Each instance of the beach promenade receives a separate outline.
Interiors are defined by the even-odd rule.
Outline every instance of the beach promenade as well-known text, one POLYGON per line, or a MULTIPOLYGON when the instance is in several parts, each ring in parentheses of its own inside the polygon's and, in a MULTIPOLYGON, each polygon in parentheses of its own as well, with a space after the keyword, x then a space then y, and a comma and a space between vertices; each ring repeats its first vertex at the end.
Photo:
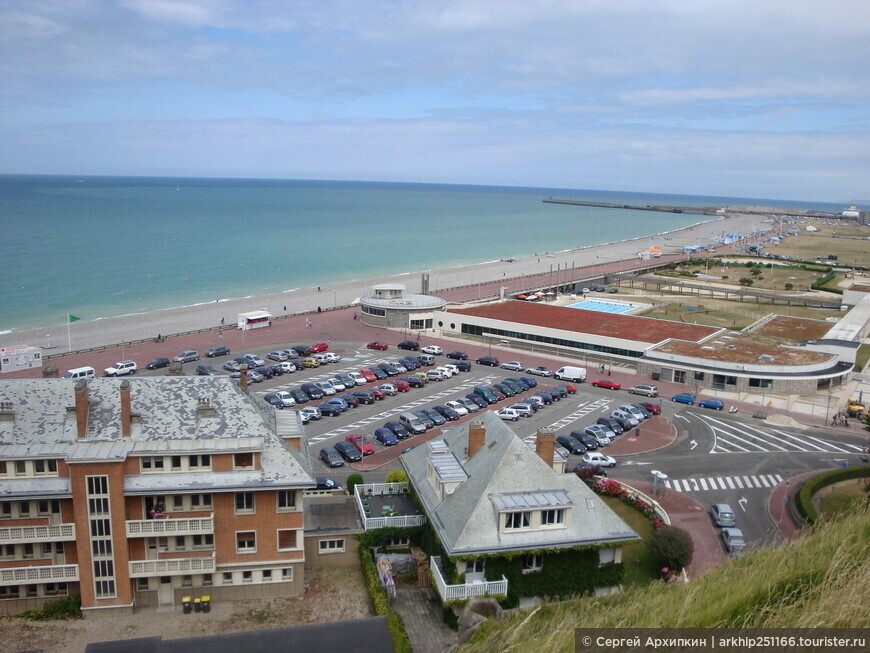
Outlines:
MULTIPOLYGON (((542 252, 509 261, 496 261, 437 270, 427 270, 332 285, 327 278, 320 287, 303 288, 281 293, 241 298, 93 320, 84 319, 69 325, 61 324, 43 328, 10 332, 0 335, 0 346, 27 345, 45 347, 49 338, 52 346, 43 353, 48 356, 79 350, 217 327, 223 319, 227 326, 234 326, 239 313, 257 310, 267 310, 277 317, 295 315, 351 305, 378 283, 404 283, 409 292, 420 292, 421 272, 429 272, 430 292, 456 302, 494 294, 502 284, 510 291, 520 289, 519 277, 539 276, 542 286, 564 277, 566 269, 600 264, 600 272, 614 272, 638 264, 638 254, 653 246, 662 247, 665 259, 682 255, 683 246, 710 243, 714 237, 733 232, 748 234, 762 227, 762 215, 735 214, 701 223, 673 232, 560 252, 542 252), (441 294, 443 289, 454 289, 441 294)), ((547 228, 545 223, 536 228, 547 228)))

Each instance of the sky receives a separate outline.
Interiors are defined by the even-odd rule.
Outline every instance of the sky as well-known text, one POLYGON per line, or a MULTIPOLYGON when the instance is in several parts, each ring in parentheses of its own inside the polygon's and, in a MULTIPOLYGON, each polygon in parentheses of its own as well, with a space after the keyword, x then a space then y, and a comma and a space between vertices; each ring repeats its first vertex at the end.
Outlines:
POLYGON ((278 0, 0 0, 0 173, 274 178, 453 183, 676 193, 834 202, 870 201, 870 8, 868 0, 278 0))

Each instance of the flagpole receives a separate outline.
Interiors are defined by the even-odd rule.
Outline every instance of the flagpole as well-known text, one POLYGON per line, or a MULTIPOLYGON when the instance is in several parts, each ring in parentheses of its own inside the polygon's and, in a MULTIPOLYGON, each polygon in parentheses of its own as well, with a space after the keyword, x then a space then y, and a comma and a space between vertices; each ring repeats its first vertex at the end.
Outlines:
POLYGON ((67 319, 68 341, 68 352, 71 352, 71 335, 70 324, 71 326, 70 314, 67 314, 67 319))

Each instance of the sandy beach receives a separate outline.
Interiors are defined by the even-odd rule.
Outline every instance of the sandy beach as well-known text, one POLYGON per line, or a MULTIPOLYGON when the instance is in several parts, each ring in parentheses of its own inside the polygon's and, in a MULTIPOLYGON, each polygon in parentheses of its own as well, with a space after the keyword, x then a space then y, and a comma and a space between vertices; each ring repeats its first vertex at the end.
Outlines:
MULTIPOLYGON (((728 214, 677 231, 559 252, 538 252, 508 261, 495 261, 438 270, 424 270, 377 278, 334 284, 325 279, 320 287, 302 288, 280 293, 242 298, 73 323, 68 330, 73 351, 217 327, 223 319, 227 325, 234 325, 239 313, 263 309, 278 317, 331 309, 350 305, 370 290, 373 285, 383 283, 403 283, 410 292, 420 292, 421 272, 429 272, 431 293, 451 288, 504 281, 510 289, 510 279, 548 273, 560 269, 638 259, 639 253, 653 246, 661 247, 665 254, 679 254, 686 245, 709 244, 714 237, 733 232, 748 234, 763 226, 763 215, 728 214)), ((49 327, 11 332, 0 336, 0 346, 31 345, 45 348, 49 337, 52 347, 44 350, 45 357, 68 352, 68 334, 66 324, 49 327)))

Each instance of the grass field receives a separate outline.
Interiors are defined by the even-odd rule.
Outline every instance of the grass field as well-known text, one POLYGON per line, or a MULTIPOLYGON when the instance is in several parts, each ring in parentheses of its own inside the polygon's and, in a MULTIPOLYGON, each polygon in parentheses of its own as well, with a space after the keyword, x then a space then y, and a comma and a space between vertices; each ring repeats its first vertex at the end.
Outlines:
POLYGON ((636 542, 623 547, 622 558, 626 573, 624 581, 626 587, 647 585, 660 577, 659 566, 646 543, 653 534, 654 530, 649 520, 634 508, 613 497, 601 497, 608 506, 615 512, 639 535, 643 538, 640 542, 636 542))
MULTIPOLYGON (((751 278, 753 283, 749 288, 757 290, 786 290, 786 284, 791 284, 790 290, 804 290, 826 273, 821 269, 810 269, 806 270, 799 267, 781 267, 777 266, 756 268, 760 273, 756 275, 752 274, 752 269, 743 265, 732 265, 722 266, 683 266, 683 271, 721 277, 710 281, 717 284, 724 284, 736 287, 741 287, 739 282, 740 278, 751 278)), ((693 280, 688 277, 681 277, 678 270, 666 270, 658 271, 656 275, 680 278, 685 278, 689 283, 693 280)), ((702 283, 706 280, 702 278, 697 280, 702 283)), ((765 265, 764 259, 757 259, 765 265)))
MULTIPOLYGON (((814 259, 832 254, 838 256, 838 260, 832 263, 863 265, 867 265, 870 260, 870 240, 864 239, 840 238, 833 238, 821 236, 801 235, 787 238, 781 244, 769 246, 766 250, 774 254, 790 256, 803 259, 814 259)), ((865 235, 870 237, 870 228, 867 228, 865 235)))
POLYGON ((666 301, 671 302, 658 306, 642 315, 647 317, 708 326, 721 327, 737 330, 742 329, 770 313, 798 317, 822 320, 830 316, 838 316, 842 313, 837 310, 824 310, 798 306, 773 305, 769 303, 740 302, 715 299, 671 295, 666 301))
POLYGON ((865 485, 868 479, 851 479, 822 489, 815 496, 814 501, 818 500, 818 512, 828 518, 842 517, 854 511, 868 500, 865 485))

